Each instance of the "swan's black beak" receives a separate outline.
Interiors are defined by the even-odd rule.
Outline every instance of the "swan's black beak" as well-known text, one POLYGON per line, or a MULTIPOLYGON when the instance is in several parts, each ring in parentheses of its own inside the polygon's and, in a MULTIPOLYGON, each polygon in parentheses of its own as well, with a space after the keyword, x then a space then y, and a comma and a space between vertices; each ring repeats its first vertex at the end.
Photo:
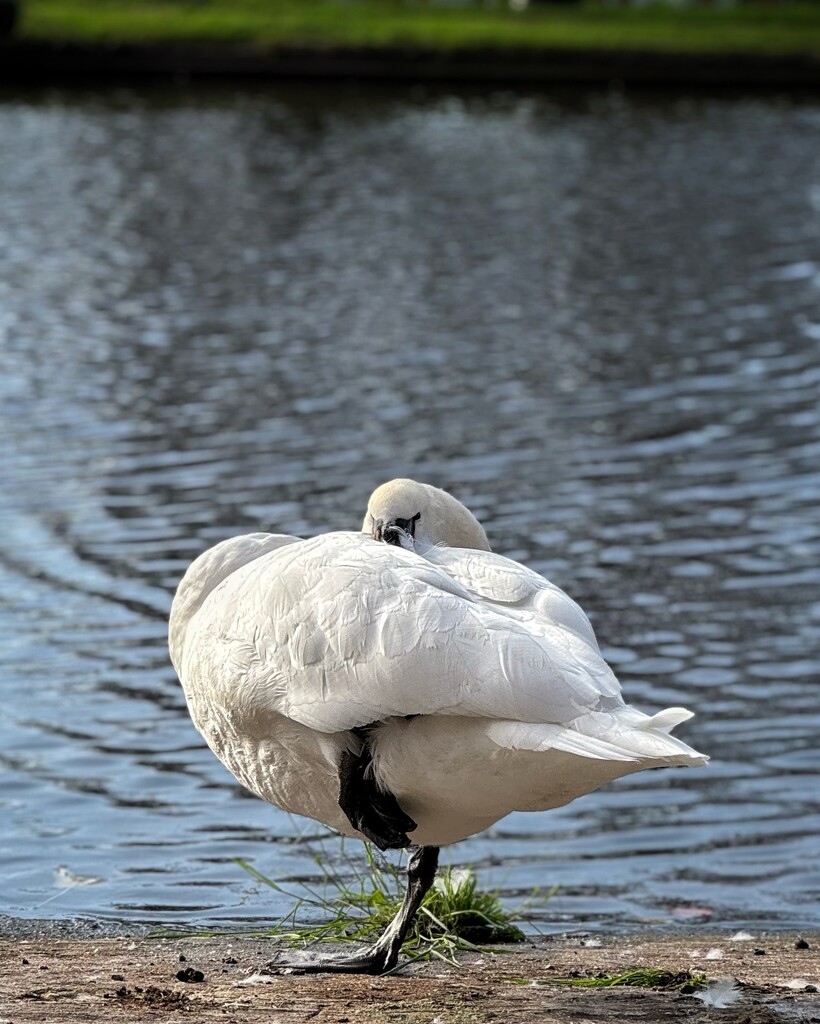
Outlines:
POLYGON ((400 520, 395 523, 388 523, 383 529, 382 534, 382 538, 385 543, 396 546, 404 546, 401 542, 409 537, 412 538, 403 527, 399 525, 400 520))
POLYGON ((409 519, 398 518, 386 522, 381 520, 374 522, 373 533, 374 539, 396 546, 412 549, 415 532, 415 525, 420 516, 420 512, 409 519))

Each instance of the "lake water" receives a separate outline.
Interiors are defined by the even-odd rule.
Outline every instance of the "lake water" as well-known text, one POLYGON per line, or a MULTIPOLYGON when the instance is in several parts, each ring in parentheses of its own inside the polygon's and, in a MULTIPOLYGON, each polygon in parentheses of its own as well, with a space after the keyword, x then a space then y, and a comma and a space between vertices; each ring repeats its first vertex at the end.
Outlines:
POLYGON ((645 711, 683 703, 698 713, 679 733, 714 759, 706 770, 641 773, 553 813, 514 816, 449 852, 451 863, 471 863, 513 903, 534 886, 561 887, 534 923, 547 931, 705 920, 730 927, 820 926, 817 792, 820 646, 820 244, 820 106, 816 101, 429 92, 285 87, 268 90, 5 94, 0 97, 0 632, 0 810, 0 912, 11 916, 200 925, 275 921, 290 900, 258 886, 233 860, 242 857, 273 878, 316 877, 315 853, 339 862, 337 841, 243 793, 192 728, 166 652, 166 619, 173 588, 192 557, 228 534, 258 529, 303 534, 358 526, 371 487, 394 475, 412 475, 454 490, 483 520, 495 548, 542 571, 585 605, 629 699, 645 711))

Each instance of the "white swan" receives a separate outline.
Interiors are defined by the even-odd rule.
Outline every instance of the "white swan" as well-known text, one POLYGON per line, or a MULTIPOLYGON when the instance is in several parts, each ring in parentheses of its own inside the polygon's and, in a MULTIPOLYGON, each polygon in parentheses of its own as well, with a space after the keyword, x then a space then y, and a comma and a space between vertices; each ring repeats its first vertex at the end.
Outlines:
POLYGON ((534 572, 490 551, 483 528, 466 508, 448 493, 408 479, 380 486, 371 497, 361 533, 337 532, 306 540, 260 532, 224 541, 195 559, 180 584, 170 614, 170 651, 195 725, 224 764, 256 795, 286 810, 311 817, 347 835, 368 838, 384 849, 410 846, 408 891, 401 911, 374 948, 359 957, 298 963, 299 969, 382 972, 395 966, 406 930, 435 874, 439 848, 480 831, 514 810, 531 811, 560 806, 621 776, 649 767, 704 764, 708 759, 668 733, 692 713, 679 707, 648 716, 624 704, 616 678, 601 657, 588 617, 565 593, 534 572))

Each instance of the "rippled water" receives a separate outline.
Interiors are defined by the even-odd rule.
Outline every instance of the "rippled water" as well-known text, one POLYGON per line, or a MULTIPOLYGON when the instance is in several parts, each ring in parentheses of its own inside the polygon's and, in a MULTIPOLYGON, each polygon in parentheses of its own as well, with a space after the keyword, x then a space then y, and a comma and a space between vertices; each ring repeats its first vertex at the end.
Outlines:
POLYGON ((820 161, 820 107, 814 102, 465 95, 282 89, 274 92, 3 96, 0 105, 0 444, 0 695, 1 911, 19 917, 97 917, 190 924, 268 920, 288 910, 288 900, 258 888, 231 860, 241 856, 274 877, 311 874, 319 829, 245 796, 195 734, 165 652, 165 622, 172 590, 190 559, 213 540, 254 528, 302 534, 358 525, 369 490, 388 476, 411 474, 453 489, 483 520, 496 548, 545 572, 584 604, 632 702, 647 710, 686 703, 699 715, 681 734, 715 758, 708 770, 642 773, 548 815, 516 815, 451 851, 452 862, 474 862, 511 897, 535 885, 561 887, 543 914, 547 929, 704 918, 730 925, 818 925, 817 690, 820 661, 820 358, 820 161))

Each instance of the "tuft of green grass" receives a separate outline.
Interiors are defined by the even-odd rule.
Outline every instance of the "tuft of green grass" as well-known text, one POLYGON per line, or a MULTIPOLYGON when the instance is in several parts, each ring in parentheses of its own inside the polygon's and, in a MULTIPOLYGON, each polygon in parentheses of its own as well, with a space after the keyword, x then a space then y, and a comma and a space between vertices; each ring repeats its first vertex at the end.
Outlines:
MULTIPOLYGON (((290 945, 326 942, 370 943, 376 940, 392 919, 399 908, 405 887, 405 877, 402 871, 366 846, 365 869, 358 868, 343 877, 328 865, 321 855, 314 858, 323 878, 318 887, 300 881, 300 891, 292 891, 271 879, 243 859, 235 862, 259 882, 295 900, 292 909, 272 930, 273 936, 290 945), (305 907, 321 920, 317 923, 298 923, 299 912, 305 907)), ((516 913, 505 910, 496 892, 479 889, 474 873, 464 869, 446 869, 439 874, 417 913, 403 946, 403 952, 412 959, 437 957, 454 963, 458 950, 473 950, 481 946, 519 942, 526 937, 513 920, 533 902, 547 900, 553 891, 534 890, 516 913)))
POLYGON ((694 988, 704 988, 708 982, 705 975, 688 972, 672 972, 656 968, 637 968, 614 975, 604 975, 588 977, 551 979, 552 983, 578 987, 614 987, 619 986, 649 988, 683 988, 687 986, 694 988))

